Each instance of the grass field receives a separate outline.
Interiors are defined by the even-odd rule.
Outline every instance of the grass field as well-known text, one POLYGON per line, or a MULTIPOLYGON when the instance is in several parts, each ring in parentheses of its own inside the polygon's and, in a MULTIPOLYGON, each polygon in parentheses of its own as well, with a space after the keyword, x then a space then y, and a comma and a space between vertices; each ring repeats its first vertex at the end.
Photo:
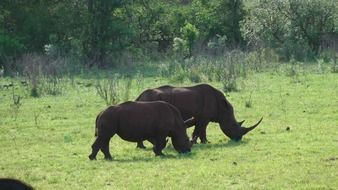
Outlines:
MULTIPOLYGON (((31 97, 29 89, 21 84, 20 79, 0 78, 0 85, 8 84, 13 81, 14 87, 0 89, 0 177, 11 177, 20 179, 39 189, 338 189, 338 74, 327 72, 318 73, 310 69, 292 77, 273 71, 267 71, 259 73, 252 73, 246 78, 239 78, 238 83, 239 91, 227 93, 226 96, 234 107, 237 120, 246 120, 245 124, 252 125, 263 115, 264 119, 259 127, 245 136, 241 142, 232 142, 222 133, 217 124, 210 123, 207 130, 208 144, 198 144, 193 147, 191 155, 178 155, 170 143, 164 150, 165 157, 155 157, 148 142, 146 150, 138 150, 135 143, 126 142, 116 136, 111 140, 110 149, 114 161, 105 161, 100 151, 97 161, 89 161, 88 157, 94 139, 94 123, 96 115, 105 107, 105 102, 97 95, 95 87, 96 75, 79 75, 72 79, 64 78, 62 94, 57 96, 45 95, 38 98, 31 97), (19 106, 13 106, 13 93, 22 97, 19 106)), ((162 77, 154 71, 147 74, 140 80, 134 79, 131 84, 129 98, 134 99, 145 89, 167 84, 179 86, 192 85, 187 79, 180 83, 162 77)), ((221 90, 221 82, 207 82, 221 90)), ((189 137, 193 130, 189 129, 189 137)))

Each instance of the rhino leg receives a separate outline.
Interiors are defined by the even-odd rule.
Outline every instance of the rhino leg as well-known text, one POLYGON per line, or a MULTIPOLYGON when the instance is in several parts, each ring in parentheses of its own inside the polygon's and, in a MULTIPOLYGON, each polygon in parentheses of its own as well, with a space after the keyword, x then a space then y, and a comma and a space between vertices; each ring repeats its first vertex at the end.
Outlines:
POLYGON ((105 159, 108 160, 112 160, 112 157, 109 151, 109 145, 110 137, 106 137, 106 139, 105 137, 102 143, 101 151, 103 152, 104 156, 105 159))
POLYGON ((206 136, 206 129, 209 122, 205 120, 198 120, 196 123, 195 128, 192 135, 192 143, 197 143, 197 138, 199 137, 201 141, 202 144, 206 144, 204 143, 208 142, 206 136))
POLYGON ((153 150, 156 156, 163 156, 164 154, 163 155, 162 151, 165 147, 167 142, 165 137, 163 138, 156 138, 155 140, 151 139, 151 141, 154 141, 153 145, 154 144, 153 150))
POLYGON ((201 128, 200 135, 200 139, 202 144, 205 144, 209 142, 206 137, 206 131, 207 125, 205 125, 205 126, 201 128))
POLYGON ((146 148, 143 143, 143 141, 139 141, 138 143, 137 141, 137 148, 145 149, 146 148))
POLYGON ((98 136, 92 146, 92 152, 89 156, 89 159, 92 160, 96 160, 96 156, 99 150, 101 149, 105 157, 105 159, 109 160, 113 159, 112 158, 109 152, 109 142, 111 137, 106 137, 98 136))
POLYGON ((96 160, 96 156, 101 146, 102 142, 102 138, 99 137, 98 136, 92 146, 92 152, 89 156, 89 159, 92 160, 96 160))

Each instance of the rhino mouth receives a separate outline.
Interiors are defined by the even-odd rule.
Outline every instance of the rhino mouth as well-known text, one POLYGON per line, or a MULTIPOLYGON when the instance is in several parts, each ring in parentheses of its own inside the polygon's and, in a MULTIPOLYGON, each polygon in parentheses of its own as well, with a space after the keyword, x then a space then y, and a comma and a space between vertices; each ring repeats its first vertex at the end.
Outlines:
POLYGON ((242 140, 242 137, 234 137, 236 138, 231 138, 232 141, 238 142, 242 140))
POLYGON ((190 153, 191 151, 191 149, 186 149, 188 150, 180 150, 179 153, 182 154, 190 153))

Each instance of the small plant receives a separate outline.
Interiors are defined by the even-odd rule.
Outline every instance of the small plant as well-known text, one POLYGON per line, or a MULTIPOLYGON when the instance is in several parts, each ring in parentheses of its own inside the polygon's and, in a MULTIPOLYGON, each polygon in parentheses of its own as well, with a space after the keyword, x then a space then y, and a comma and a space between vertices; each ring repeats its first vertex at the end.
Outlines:
POLYGON ((132 83, 133 79, 129 77, 125 79, 118 79, 120 75, 114 75, 106 79, 97 80, 95 87, 98 95, 105 101, 106 105, 115 105, 122 101, 126 101, 129 100, 132 83))
POLYGON ((287 64, 286 72, 285 74, 292 79, 292 81, 296 83, 299 82, 300 82, 299 75, 301 71, 301 68, 298 66, 301 64, 293 59, 289 62, 292 64, 288 65, 287 64))
POLYGON ((170 80, 173 82, 178 82, 182 83, 187 77, 188 73, 181 64, 174 62, 176 63, 173 63, 170 69, 170 80))
POLYGON ((64 89, 64 84, 62 78, 61 78, 57 76, 48 76, 41 78, 41 82, 40 80, 41 86, 41 92, 46 94, 55 96, 58 95, 62 94, 62 93, 64 89))
POLYGON ((33 86, 30 91, 30 94, 31 96, 36 98, 40 96, 38 92, 38 90, 36 86, 33 86))
POLYGON ((131 87, 132 85, 132 78, 129 77, 125 79, 125 84, 122 85, 124 86, 119 89, 123 89, 122 95, 123 99, 123 101, 125 101, 129 100, 131 87))
POLYGON ((338 73, 338 66, 337 59, 332 59, 331 62, 331 72, 334 73, 338 73))
POLYGON ((22 98, 21 96, 16 94, 14 86, 13 82, 12 84, 11 82, 12 86, 12 104, 10 104, 11 112, 15 121, 17 120, 17 115, 18 117, 19 110, 22 105, 21 102, 21 98, 22 98))
POLYGON ((222 84, 223 91, 227 93, 228 92, 236 91, 238 90, 237 85, 237 76, 233 70, 228 68, 224 69, 223 69, 220 77, 220 81, 222 84))
POLYGON ((323 59, 318 59, 317 62, 317 71, 319 74, 323 73, 324 69, 323 68, 324 63, 325 63, 323 59))
POLYGON ((247 108, 251 108, 252 106, 252 92, 254 91, 251 91, 249 97, 249 99, 245 101, 245 107, 247 108))
POLYGON ((281 109, 283 113, 285 123, 287 120, 287 111, 286 100, 283 95, 282 92, 283 92, 281 87, 280 86, 280 91, 279 95, 280 99, 280 109, 281 109))
POLYGON ((227 93, 227 92, 231 92, 239 90, 237 88, 237 86, 236 79, 232 77, 230 77, 224 80, 222 80, 222 85, 223 91, 227 93))
POLYGON ((4 76, 4 69, 2 65, 0 68, 0 78, 4 76))
POLYGON ((36 127, 38 128, 38 120, 43 110, 41 109, 36 109, 38 110, 34 110, 34 122, 36 127))
POLYGON ((188 76, 191 82, 197 83, 201 82, 202 78, 201 80, 201 74, 198 70, 197 68, 192 68, 189 73, 189 76, 188 76))
POLYGON ((95 87, 98 95, 105 101, 106 105, 114 105, 118 103, 118 90, 119 84, 118 77, 115 75, 107 79, 97 80, 95 87))
POLYGON ((144 79, 143 75, 139 72, 138 71, 135 77, 136 84, 138 89, 138 92, 141 92, 143 90, 144 86, 144 79))

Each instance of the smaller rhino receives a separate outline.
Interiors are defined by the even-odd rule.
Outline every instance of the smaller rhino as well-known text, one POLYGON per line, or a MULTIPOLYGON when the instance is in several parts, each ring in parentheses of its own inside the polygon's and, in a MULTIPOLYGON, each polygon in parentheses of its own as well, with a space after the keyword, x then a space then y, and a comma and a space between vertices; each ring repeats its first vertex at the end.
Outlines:
POLYGON ((27 184, 17 179, 7 178, 0 178, 0 190, 34 190, 34 188, 27 184))
MULTIPOLYGON (((177 152, 182 153, 190 152, 192 144, 187 136, 185 123, 182 118, 177 108, 168 103, 162 101, 146 102, 134 102, 130 101, 114 106, 110 106, 100 113, 99 114, 96 119, 96 128, 95 133, 96 139, 92 146, 92 152, 89 156, 89 160, 94 160, 99 150, 103 152, 105 159, 109 160, 113 159, 109 151, 109 140, 116 134, 124 140, 132 142, 138 142, 147 140, 154 145, 153 150, 156 156, 163 155, 162 151, 165 147, 167 142, 165 138, 171 137, 173 146, 177 152)), ((185 121, 187 122, 191 122, 190 120, 185 121)))

